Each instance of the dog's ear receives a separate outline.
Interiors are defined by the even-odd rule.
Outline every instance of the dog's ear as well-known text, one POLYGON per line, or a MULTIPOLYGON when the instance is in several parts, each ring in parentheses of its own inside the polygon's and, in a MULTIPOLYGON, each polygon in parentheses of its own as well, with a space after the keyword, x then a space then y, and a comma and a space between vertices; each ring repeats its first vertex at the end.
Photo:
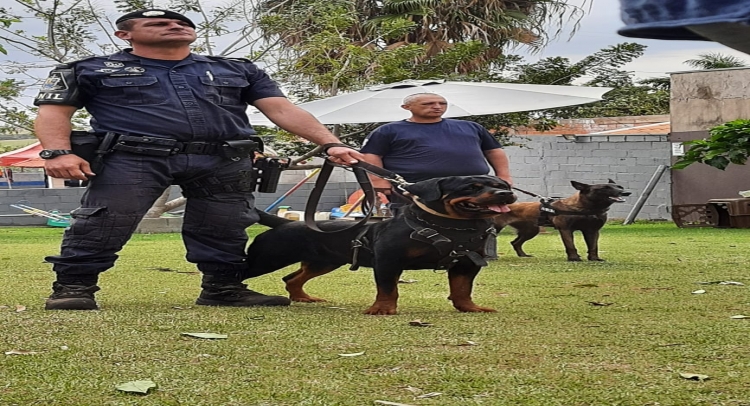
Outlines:
POLYGON ((591 186, 590 185, 575 181, 571 181, 571 185, 577 190, 582 191, 587 189, 591 186))
POLYGON ((409 194, 418 196, 421 199, 425 201, 432 201, 439 200, 442 196, 442 190, 440 186, 440 178, 436 178, 415 183, 404 187, 404 188, 409 194))
POLYGON ((608 178, 608 180, 610 184, 616 184, 616 182, 610 178, 609 180, 608 178))

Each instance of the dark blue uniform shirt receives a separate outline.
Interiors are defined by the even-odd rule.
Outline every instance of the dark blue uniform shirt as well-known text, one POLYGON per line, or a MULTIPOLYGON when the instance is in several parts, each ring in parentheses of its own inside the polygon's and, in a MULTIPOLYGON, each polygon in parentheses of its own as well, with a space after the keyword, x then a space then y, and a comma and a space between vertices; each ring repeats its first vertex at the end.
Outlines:
POLYGON ((438 177, 480 175, 488 174, 490 169, 484 155, 484 151, 501 148, 501 144, 482 126, 474 122, 461 120, 444 119, 436 123, 414 123, 403 120, 383 125, 372 132, 365 141, 360 152, 382 156, 383 168, 397 173, 409 182, 416 182, 438 177))
POLYGON ((35 102, 36 105, 47 104, 70 105, 84 108, 92 115, 91 126, 97 132, 109 131, 126 134, 139 134, 172 138, 181 141, 216 141, 232 139, 245 139, 255 133, 247 120, 246 106, 264 97, 285 97, 274 81, 264 72, 248 60, 192 54, 170 67, 168 63, 132 55, 126 50, 107 56, 89 58, 69 64, 71 78, 58 69, 51 73, 35 102))

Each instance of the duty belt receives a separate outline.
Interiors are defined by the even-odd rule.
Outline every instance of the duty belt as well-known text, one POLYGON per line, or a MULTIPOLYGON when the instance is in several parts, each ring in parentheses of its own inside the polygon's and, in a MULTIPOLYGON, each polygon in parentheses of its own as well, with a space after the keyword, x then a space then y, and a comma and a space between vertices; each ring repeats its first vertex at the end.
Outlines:
POLYGON ((234 140, 211 142, 204 142, 200 141, 190 142, 182 142, 167 138, 147 136, 129 135, 118 135, 111 150, 121 151, 138 154, 157 156, 168 156, 180 154, 215 155, 224 157, 235 160, 243 158, 252 157, 253 151, 257 150, 259 145, 257 142, 249 140, 234 140))

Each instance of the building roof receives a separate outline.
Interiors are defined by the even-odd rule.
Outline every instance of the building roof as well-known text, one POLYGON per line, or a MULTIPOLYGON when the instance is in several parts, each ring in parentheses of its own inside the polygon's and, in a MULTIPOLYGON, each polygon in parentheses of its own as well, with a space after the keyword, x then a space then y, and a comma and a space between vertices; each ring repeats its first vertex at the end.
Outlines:
POLYGON ((637 126, 627 128, 617 129, 590 133, 587 135, 664 135, 669 134, 671 130, 671 126, 670 122, 661 122, 652 124, 637 126))

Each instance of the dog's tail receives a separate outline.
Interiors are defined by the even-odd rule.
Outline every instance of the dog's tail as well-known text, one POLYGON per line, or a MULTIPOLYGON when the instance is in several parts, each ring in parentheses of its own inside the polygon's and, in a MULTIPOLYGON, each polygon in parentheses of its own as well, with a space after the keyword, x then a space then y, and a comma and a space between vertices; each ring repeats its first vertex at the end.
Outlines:
POLYGON ((258 223, 267 227, 274 228, 287 223, 293 222, 295 221, 281 217, 271 214, 265 212, 256 208, 256 212, 258 213, 260 218, 258 223))

